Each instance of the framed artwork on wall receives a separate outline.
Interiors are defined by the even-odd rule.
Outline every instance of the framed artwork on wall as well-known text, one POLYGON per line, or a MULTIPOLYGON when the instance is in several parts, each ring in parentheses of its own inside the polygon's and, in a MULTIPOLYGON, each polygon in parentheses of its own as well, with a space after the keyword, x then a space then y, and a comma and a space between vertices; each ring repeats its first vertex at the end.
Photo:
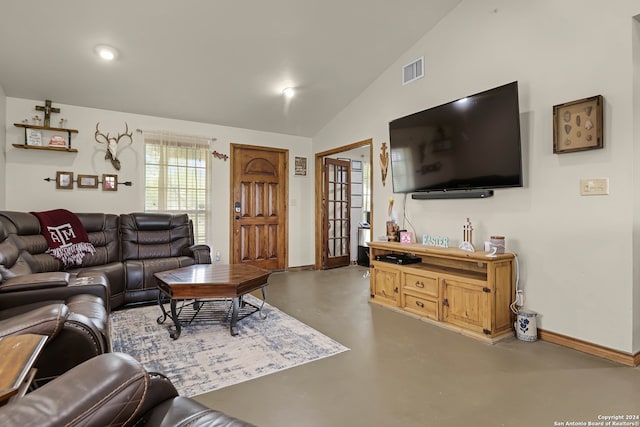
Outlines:
POLYGON ((88 175, 78 174, 77 179, 77 184, 78 188, 97 188, 98 186, 98 178, 100 178, 96 175, 88 175))
POLYGON ((557 154, 597 149, 603 149, 603 98, 601 94, 593 97, 578 100, 553 106, 553 152, 557 154))
POLYGON ((306 176, 307 170, 307 158, 305 157, 295 157, 295 175, 304 176, 306 176))
POLYGON ((118 184, 117 179, 117 175, 106 174, 102 174, 102 187, 103 191, 117 191, 117 186, 118 184))
POLYGON ((56 189, 73 189, 73 183, 74 181, 73 176, 74 176, 73 172, 63 171, 56 171, 56 189))

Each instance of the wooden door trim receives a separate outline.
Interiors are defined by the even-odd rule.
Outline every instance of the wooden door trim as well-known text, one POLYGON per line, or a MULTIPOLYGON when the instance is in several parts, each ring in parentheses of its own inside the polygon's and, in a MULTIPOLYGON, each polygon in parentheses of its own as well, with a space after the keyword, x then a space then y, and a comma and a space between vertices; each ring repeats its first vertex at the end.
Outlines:
POLYGON ((314 167, 315 175, 315 263, 314 268, 318 270, 322 269, 322 192, 323 184, 322 180, 323 170, 323 158, 329 156, 365 146, 369 146, 370 152, 370 174, 371 172, 370 183, 371 204, 370 223, 371 229, 373 232, 374 217, 373 210, 373 192, 374 188, 373 181, 373 170, 374 166, 373 149, 373 139, 367 139, 358 142, 321 152, 315 154, 315 163, 314 167))
POLYGON ((285 221, 283 222, 285 242, 284 270, 288 270, 289 239, 288 234, 289 227, 288 226, 289 222, 288 207, 289 191, 288 187, 289 181, 289 150, 277 148, 252 145, 230 143, 230 173, 229 202, 228 206, 229 214, 229 258, 231 263, 233 259, 234 249, 234 216, 232 211, 234 203, 234 181, 233 183, 234 170, 233 163, 236 150, 241 149, 253 149, 263 151, 267 151, 284 154, 284 195, 285 199, 284 210, 285 221))

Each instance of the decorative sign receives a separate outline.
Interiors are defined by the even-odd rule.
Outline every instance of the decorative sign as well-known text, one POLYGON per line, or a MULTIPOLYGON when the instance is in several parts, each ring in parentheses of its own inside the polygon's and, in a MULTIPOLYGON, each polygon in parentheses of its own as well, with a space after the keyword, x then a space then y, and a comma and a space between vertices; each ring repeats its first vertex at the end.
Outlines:
POLYGON ((26 144, 30 146, 42 146, 42 132, 38 130, 30 129, 27 128, 26 131, 27 133, 27 137, 26 144))
POLYGON ((422 244, 426 246, 433 246, 445 248, 448 248, 448 237, 433 236, 427 235, 429 234, 424 234, 423 237, 422 244))
POLYGON ((295 157, 295 175, 306 176, 307 170, 307 158, 303 157, 295 157))
POLYGON ((411 232, 405 231, 401 231, 400 234, 400 243, 407 244, 412 244, 413 242, 413 233, 411 232))

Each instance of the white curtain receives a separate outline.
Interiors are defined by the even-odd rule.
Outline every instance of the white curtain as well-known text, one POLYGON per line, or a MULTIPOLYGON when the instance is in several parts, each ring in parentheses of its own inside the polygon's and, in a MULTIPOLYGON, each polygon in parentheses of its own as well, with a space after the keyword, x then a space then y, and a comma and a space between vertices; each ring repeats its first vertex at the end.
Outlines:
POLYGON ((145 210, 150 212, 157 211, 171 213, 187 213, 194 223, 194 235, 196 243, 210 244, 211 240, 211 213, 210 201, 211 159, 210 147, 211 139, 202 137, 175 134, 168 132, 144 131, 145 153, 145 210))

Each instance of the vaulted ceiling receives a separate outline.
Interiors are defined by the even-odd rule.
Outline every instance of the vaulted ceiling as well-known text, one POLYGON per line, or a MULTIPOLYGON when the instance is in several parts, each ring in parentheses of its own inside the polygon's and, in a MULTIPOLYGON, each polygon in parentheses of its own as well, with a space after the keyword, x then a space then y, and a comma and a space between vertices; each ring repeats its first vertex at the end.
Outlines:
POLYGON ((188 0, 114 0, 106 1, 66 0, 59 2, 40 0, 7 1, 0 2, 0 84, 7 96, 104 109, 310 137, 321 129, 442 18, 462 0, 274 0, 270 1, 188 0), (118 49, 118 59, 108 64, 98 58, 93 49, 102 43, 118 49), (286 101, 281 92, 289 85, 298 91, 294 98, 286 101))

